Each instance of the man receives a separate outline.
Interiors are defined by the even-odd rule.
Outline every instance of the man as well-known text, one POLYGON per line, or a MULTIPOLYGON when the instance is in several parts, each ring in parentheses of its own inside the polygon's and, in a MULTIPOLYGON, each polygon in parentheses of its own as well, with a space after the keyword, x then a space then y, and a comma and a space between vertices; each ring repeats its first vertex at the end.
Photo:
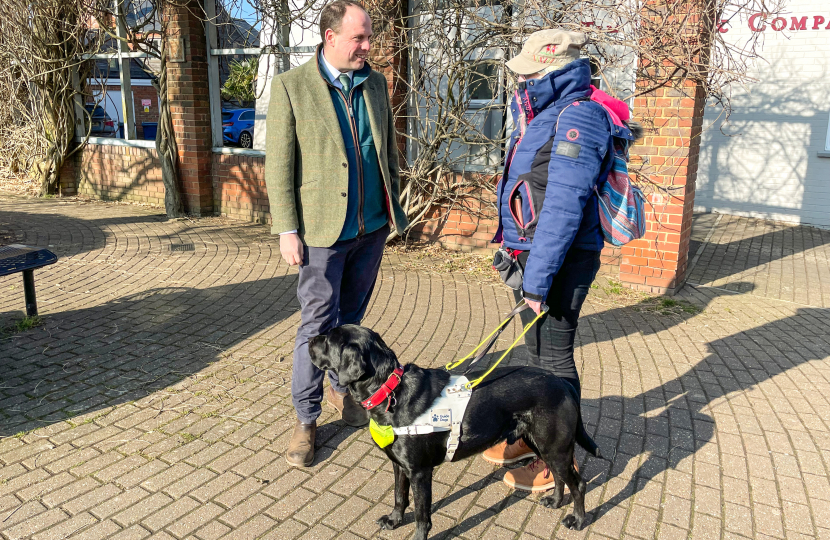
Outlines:
MULTIPOLYGON (((628 127, 615 126, 602 106, 589 100, 592 95, 590 63, 579 52, 588 40, 583 33, 552 29, 535 32, 529 37, 520 54, 507 62, 507 67, 518 77, 518 89, 511 107, 516 128, 512 135, 503 175, 498 188, 499 227, 495 240, 513 252, 524 270, 521 290, 513 290, 516 300, 524 299, 531 309, 521 312, 523 324, 531 322, 546 303, 549 310, 526 335, 525 340, 533 362, 568 381, 580 396, 580 382, 574 359, 574 342, 580 311, 600 266, 600 253, 604 244, 595 189, 605 182, 613 164, 613 137, 632 140, 628 127)), ((503 482, 516 489, 537 492, 554 488, 554 480, 545 463, 537 458, 524 467, 507 471, 503 482)), ((522 439, 509 446, 504 442, 486 451, 483 459, 498 464, 511 464, 536 455, 522 439)))
MULTIPOLYGON (((311 364, 307 340, 340 324, 359 324, 368 304, 378 272, 385 241, 390 231, 390 223, 400 235, 407 226, 407 219, 399 203, 398 155, 392 111, 385 76, 371 70, 367 63, 372 33, 371 20, 363 8, 353 0, 334 0, 321 12, 320 31, 323 41, 312 61, 273 78, 267 123, 265 176, 272 218, 272 233, 280 235, 280 252, 289 265, 299 265, 298 297, 301 305, 301 322, 295 342, 292 377, 292 397, 298 420, 285 455, 292 466, 308 466, 313 462, 316 422, 322 410, 323 373, 311 364)), ((326 393, 327 402, 339 411, 344 422, 355 427, 368 424, 368 414, 337 381, 335 374, 329 372, 331 386, 326 393)))

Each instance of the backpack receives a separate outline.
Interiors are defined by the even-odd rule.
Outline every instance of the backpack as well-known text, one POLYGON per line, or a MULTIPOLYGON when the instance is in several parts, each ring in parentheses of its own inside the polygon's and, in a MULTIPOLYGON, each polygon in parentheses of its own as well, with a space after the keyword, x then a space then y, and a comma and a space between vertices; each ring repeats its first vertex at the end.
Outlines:
MULTIPOLYGON (((644 208, 645 198, 641 190, 631 183, 627 164, 629 160, 629 140, 613 136, 613 165, 604 184, 599 188, 595 186, 594 190, 597 195, 601 228, 606 241, 615 246, 620 246, 644 236, 646 229, 644 208)), ((592 86, 593 92, 590 99, 603 107, 616 125, 624 125, 637 134, 640 126, 630 126, 624 121, 628 119, 628 109, 623 102, 609 96, 592 86)))
POLYGON ((600 222, 604 237, 611 245, 620 246, 626 244, 631 241, 643 237, 646 229, 644 204, 645 198, 642 191, 631 183, 627 165, 628 150, 619 151, 618 147, 627 145, 619 145, 616 140, 614 146, 613 165, 606 181, 600 188, 594 187, 598 200, 600 222))

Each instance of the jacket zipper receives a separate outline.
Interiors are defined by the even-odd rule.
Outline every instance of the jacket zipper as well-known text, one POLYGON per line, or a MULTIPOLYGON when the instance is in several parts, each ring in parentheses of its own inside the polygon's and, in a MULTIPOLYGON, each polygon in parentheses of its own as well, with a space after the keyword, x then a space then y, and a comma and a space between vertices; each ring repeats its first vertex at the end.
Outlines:
POLYGON ((360 150, 360 142, 358 139, 358 134, 354 116, 353 108, 351 104, 354 88, 351 89, 347 98, 341 89, 335 87, 339 94, 344 100, 349 116, 349 121, 354 143, 358 172, 358 195, 359 199, 358 204, 358 236, 362 236, 365 232, 365 225, 363 216, 364 196, 364 184, 362 162, 362 158, 360 150))

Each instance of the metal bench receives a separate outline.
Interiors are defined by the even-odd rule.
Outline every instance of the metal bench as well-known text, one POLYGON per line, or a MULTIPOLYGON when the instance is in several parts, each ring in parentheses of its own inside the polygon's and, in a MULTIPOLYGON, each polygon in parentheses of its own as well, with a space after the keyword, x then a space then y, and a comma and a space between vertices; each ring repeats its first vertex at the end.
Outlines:
POLYGON ((33 270, 55 263, 59 258, 53 253, 46 249, 16 244, 0 246, 0 277, 19 272, 23 273, 24 288, 27 316, 32 317, 38 315, 33 270))

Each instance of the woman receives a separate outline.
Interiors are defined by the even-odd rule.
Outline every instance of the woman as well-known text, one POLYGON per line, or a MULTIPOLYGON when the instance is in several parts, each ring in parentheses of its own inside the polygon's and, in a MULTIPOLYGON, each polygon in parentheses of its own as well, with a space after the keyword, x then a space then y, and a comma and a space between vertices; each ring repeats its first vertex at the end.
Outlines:
MULTIPOLYGON (((554 29, 535 32, 530 36, 519 55, 506 63, 519 78, 512 109, 515 127, 498 191, 499 229, 494 240, 517 259, 523 269, 522 290, 514 290, 516 301, 524 298, 531 309, 520 313, 524 324, 531 322, 546 303, 548 311, 526 335, 525 341, 533 363, 568 381, 579 396, 580 382, 574 359, 574 341, 580 310, 600 266, 600 253, 604 244, 600 223, 595 187, 605 181, 612 164, 613 136, 631 138, 627 128, 614 126, 603 107, 589 100, 594 89, 590 85, 591 70, 589 60, 580 58, 580 50, 587 40, 585 34, 554 29)), ((529 491, 545 491, 554 487, 554 479, 541 459, 537 458, 526 466, 508 471, 503 479, 511 488, 529 491)), ((483 458, 496 464, 510 464, 535 455, 522 439, 511 445, 505 442, 484 452, 483 458)))

